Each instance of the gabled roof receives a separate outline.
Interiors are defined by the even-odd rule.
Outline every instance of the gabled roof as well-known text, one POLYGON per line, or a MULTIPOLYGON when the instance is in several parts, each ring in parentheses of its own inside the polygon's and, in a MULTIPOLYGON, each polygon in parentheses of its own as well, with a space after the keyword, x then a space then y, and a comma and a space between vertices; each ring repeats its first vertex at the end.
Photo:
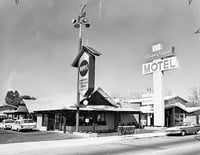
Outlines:
POLYGON ((95 56, 99 56, 102 54, 100 53, 91 47, 87 46, 82 46, 81 52, 79 53, 78 54, 74 61, 73 60, 72 66, 74 67, 78 67, 78 62, 83 53, 85 52, 91 55, 95 56))
POLYGON ((102 88, 98 87, 97 90, 92 93, 90 98, 89 99, 89 106, 91 102, 92 105, 106 105, 110 106, 119 107, 119 105, 106 93, 105 92, 102 88))
POLYGON ((181 103, 178 102, 173 104, 167 105, 165 105, 165 107, 166 109, 174 107, 178 107, 188 113, 195 112, 195 111, 199 111, 200 109, 200 107, 187 107, 181 103))
POLYGON ((74 108, 74 110, 76 106, 75 103, 75 98, 72 97, 74 96, 66 95, 56 95, 58 96, 47 97, 35 100, 26 100, 24 101, 29 112, 31 113, 37 111, 43 111, 60 110, 69 109, 74 108))
POLYGON ((20 104, 16 111, 14 112, 17 113, 29 113, 29 112, 25 104, 20 104))

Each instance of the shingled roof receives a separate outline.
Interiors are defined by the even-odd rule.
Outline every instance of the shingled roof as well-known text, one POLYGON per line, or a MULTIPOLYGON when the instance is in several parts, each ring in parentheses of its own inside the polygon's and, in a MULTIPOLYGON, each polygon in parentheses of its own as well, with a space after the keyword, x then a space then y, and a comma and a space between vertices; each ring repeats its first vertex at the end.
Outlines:
POLYGON ((93 56, 99 56, 102 54, 100 53, 91 47, 87 46, 82 46, 81 52, 79 53, 78 54, 74 61, 73 60, 72 66, 74 67, 78 67, 78 63, 80 58, 84 52, 85 52, 93 56))

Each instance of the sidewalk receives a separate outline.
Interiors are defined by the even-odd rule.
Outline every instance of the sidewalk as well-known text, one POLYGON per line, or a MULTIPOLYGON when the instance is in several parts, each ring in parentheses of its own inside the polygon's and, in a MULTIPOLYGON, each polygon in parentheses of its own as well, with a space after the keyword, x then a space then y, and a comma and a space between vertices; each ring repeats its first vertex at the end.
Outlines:
MULTIPOLYGON (((131 135, 125 135, 128 137, 132 136, 137 137, 135 136, 139 137, 143 137, 145 135, 157 135, 157 134, 165 132, 166 128, 150 127, 146 127, 143 129, 135 129, 135 134, 131 135)), ((73 134, 79 137, 103 137, 118 136, 118 132, 113 132, 111 133, 97 133, 99 134, 95 133, 75 133, 73 134)))
POLYGON ((1 144, 0 147, 0 154, 18 154, 29 151, 37 149, 49 149, 53 147, 61 148, 62 147, 68 147, 66 148, 74 147, 91 145, 95 145, 112 142, 125 140, 129 139, 133 139, 148 138, 165 136, 167 134, 164 132, 159 130, 154 132, 148 133, 139 133, 131 135, 118 136, 114 136, 96 137, 91 137, 76 139, 61 140, 47 141, 34 142, 20 143, 1 144))

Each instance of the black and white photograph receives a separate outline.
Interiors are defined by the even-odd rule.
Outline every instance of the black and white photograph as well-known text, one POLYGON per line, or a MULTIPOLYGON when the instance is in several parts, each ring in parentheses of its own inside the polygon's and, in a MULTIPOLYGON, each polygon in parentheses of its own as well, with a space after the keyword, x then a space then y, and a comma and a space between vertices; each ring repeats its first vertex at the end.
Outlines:
POLYGON ((200 70, 200 12, 200 0, 194 0, 68 0, 0 0, 0 155, 170 155, 200 155, 200 70))

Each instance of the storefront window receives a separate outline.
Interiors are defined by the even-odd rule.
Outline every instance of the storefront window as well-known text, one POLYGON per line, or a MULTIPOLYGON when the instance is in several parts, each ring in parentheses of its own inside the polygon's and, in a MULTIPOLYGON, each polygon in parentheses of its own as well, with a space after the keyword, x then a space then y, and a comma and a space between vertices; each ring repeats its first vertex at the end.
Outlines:
POLYGON ((97 114, 97 125, 106 125, 105 117, 105 113, 99 113, 101 114, 97 114))
POLYGON ((183 122, 184 120, 184 114, 182 113, 175 113, 175 124, 179 122, 183 122))
POLYGON ((47 126, 48 124, 48 115, 47 114, 43 114, 42 117, 42 126, 47 126))

